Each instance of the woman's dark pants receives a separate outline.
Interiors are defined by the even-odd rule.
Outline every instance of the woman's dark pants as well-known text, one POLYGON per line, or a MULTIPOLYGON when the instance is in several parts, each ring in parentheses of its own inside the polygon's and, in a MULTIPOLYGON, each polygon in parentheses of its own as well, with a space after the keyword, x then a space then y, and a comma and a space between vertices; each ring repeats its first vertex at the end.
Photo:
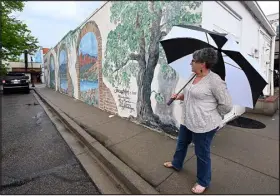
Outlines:
POLYGON ((189 130, 186 126, 182 125, 180 125, 179 133, 178 137, 176 150, 173 159, 172 163, 173 167, 177 170, 181 170, 183 166, 184 160, 186 156, 188 147, 192 140, 195 146, 195 153, 197 157, 197 183, 202 186, 204 187, 208 187, 210 183, 211 179, 211 166, 210 151, 210 147, 213 137, 216 132, 218 128, 215 129, 209 132, 203 133, 195 133, 189 130))

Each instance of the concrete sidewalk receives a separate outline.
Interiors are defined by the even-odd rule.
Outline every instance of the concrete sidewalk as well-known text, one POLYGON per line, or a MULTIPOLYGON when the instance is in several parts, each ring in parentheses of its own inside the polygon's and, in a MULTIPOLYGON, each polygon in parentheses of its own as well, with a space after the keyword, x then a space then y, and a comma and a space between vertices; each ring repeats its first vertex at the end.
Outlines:
MULTIPOLYGON (((109 118, 110 114, 88 105, 80 101, 54 91, 48 88, 36 88, 36 91, 42 95, 46 101, 51 103, 56 106, 86 130, 108 149, 154 187, 162 194, 191 194, 190 190, 196 179, 196 158, 194 154, 194 148, 190 146, 185 163, 184 169, 180 172, 165 168, 163 163, 172 159, 176 144, 175 140, 162 133, 156 132, 134 123, 116 116, 109 118)), ((206 194, 279 194, 279 112, 273 117, 269 117, 245 114, 245 116, 255 119, 263 123, 268 127, 259 130, 255 129, 246 129, 229 126, 226 126, 217 133, 212 144, 212 183, 206 194)))

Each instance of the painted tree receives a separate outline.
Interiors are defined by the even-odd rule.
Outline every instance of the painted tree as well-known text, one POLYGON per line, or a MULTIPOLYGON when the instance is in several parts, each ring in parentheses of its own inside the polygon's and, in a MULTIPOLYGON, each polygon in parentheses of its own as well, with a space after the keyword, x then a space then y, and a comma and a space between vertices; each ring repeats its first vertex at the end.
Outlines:
MULTIPOLYGON (((175 24, 199 24, 201 21, 201 12, 194 11, 201 5, 201 2, 193 1, 145 1, 131 1, 127 2, 123 1, 112 2, 110 21, 118 26, 108 34, 103 70, 103 74, 113 86, 129 86, 130 77, 135 76, 137 80, 138 90, 137 113, 137 117, 140 122, 155 125, 160 123, 159 118, 153 112, 150 99, 151 93, 151 85, 154 75, 154 71, 159 62, 159 57, 163 55, 160 51, 160 44, 159 42, 175 24)), ((166 75, 168 75, 170 70, 167 66, 162 68, 166 70, 166 75)))
POLYGON ((65 47, 69 50, 73 48, 71 47, 76 47, 77 42, 79 34, 80 34, 81 27, 78 27, 74 30, 70 30, 62 39, 61 44, 65 44, 65 47))

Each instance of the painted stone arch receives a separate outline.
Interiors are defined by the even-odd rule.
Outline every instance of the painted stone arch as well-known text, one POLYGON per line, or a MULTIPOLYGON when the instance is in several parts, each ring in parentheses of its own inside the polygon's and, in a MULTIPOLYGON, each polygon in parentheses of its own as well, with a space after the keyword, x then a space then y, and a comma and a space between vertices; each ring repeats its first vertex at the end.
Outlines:
POLYGON ((55 69, 55 59, 53 54, 50 54, 49 65, 49 75, 50 73, 49 78, 50 78, 49 85, 50 88, 54 89, 56 88, 56 84, 55 69))
POLYGON ((78 99, 79 99, 91 105, 95 105, 101 109, 109 111, 113 113, 117 113, 117 108, 113 97, 110 91, 103 82, 102 73, 102 40, 100 32, 97 25, 94 21, 90 21, 85 24, 83 28, 81 29, 77 44, 77 60, 76 67, 78 78, 78 99))
POLYGON ((59 91, 59 60, 58 62, 59 54, 59 48, 58 46, 60 45, 56 45, 53 50, 52 52, 55 58, 55 82, 56 80, 55 86, 56 84, 55 89, 57 91, 59 91))
POLYGON ((59 92, 66 94, 68 93, 68 52, 64 44, 62 44, 59 49, 58 56, 58 88, 59 92))

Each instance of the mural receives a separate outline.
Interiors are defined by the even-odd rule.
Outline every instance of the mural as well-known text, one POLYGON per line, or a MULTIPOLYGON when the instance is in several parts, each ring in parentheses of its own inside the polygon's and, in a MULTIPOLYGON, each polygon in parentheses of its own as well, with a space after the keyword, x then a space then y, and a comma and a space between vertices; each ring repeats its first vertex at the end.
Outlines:
POLYGON ((162 49, 159 42, 170 30, 173 25, 178 24, 201 24, 201 2, 191 1, 144 1, 138 2, 116 1, 112 2, 110 19, 112 23, 117 24, 116 28, 108 33, 103 72, 104 75, 113 87, 124 87, 128 88, 132 85, 131 80, 132 77, 136 78, 137 92, 138 93, 136 107, 137 113, 136 118, 139 122, 149 126, 158 127, 165 129, 169 128, 171 132, 177 129, 173 120, 173 106, 166 106, 167 101, 176 86, 176 74, 171 67, 168 66, 162 49), (152 91, 151 86, 154 76, 156 66, 160 66, 160 77, 155 80, 160 80, 158 92, 152 91), (155 101, 157 106, 153 112, 151 100, 155 101), (160 115, 164 116, 164 120, 161 119, 160 115))
POLYGON ((164 52, 159 42, 170 30, 173 25, 181 25, 188 24, 197 25, 201 24, 202 1, 110 1, 91 18, 85 23, 73 31, 71 31, 50 51, 59 56, 55 60, 51 54, 49 62, 51 63, 49 68, 50 76, 50 85, 53 89, 57 83, 61 92, 67 93, 85 102, 90 105, 93 105, 107 111, 114 112, 123 117, 131 118, 141 123, 154 128, 158 128, 172 134, 177 132, 177 126, 180 119, 180 114, 177 102, 168 107, 166 103, 170 97, 184 82, 167 63, 164 52), (59 70, 57 80, 55 82, 54 70, 59 70), (57 49, 64 44, 64 48, 57 54, 57 49))
POLYGON ((68 87, 67 72, 67 54, 65 50, 63 48, 60 52, 59 57, 59 83, 60 87, 59 85, 60 92, 67 94, 68 87))
POLYGON ((53 55, 50 55, 50 65, 49 69, 50 77, 49 82, 50 80, 49 85, 50 83, 50 88, 55 89, 56 82, 55 81, 55 66, 54 59, 53 55))
POLYGON ((81 99, 87 103, 91 105, 98 105, 98 68, 96 65, 98 53, 97 50, 98 46, 97 41, 95 35, 91 32, 87 32, 82 38, 79 45, 78 56, 79 56, 80 76, 80 91, 81 99))

